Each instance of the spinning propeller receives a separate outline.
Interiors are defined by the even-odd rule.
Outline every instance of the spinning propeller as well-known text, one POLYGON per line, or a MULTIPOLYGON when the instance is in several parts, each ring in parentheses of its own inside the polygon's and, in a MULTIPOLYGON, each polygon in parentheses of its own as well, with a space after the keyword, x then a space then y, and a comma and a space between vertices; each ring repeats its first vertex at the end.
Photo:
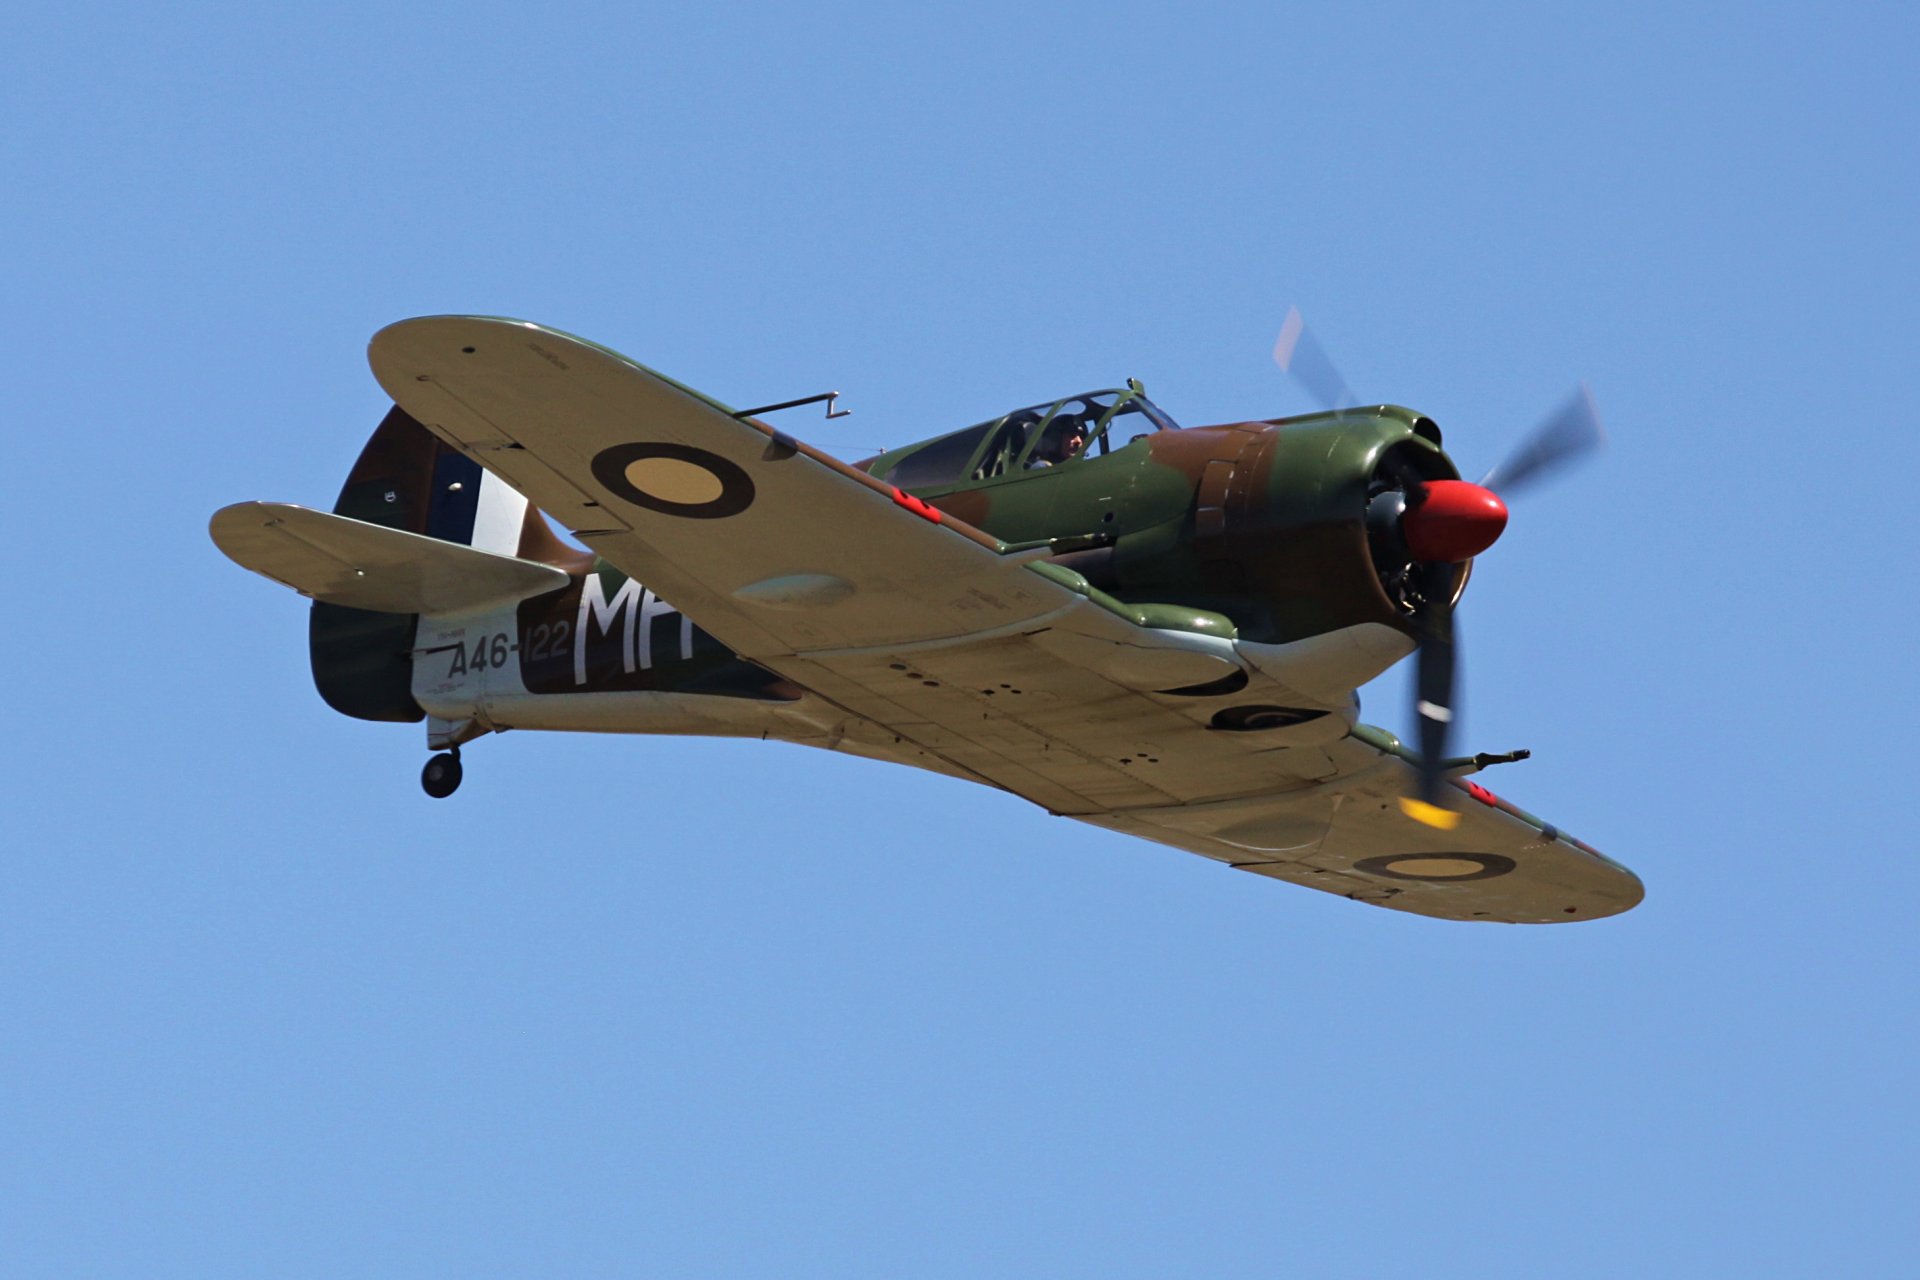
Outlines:
MULTIPOLYGON (((1592 394, 1583 383, 1568 400, 1540 423, 1477 483, 1407 476, 1400 486, 1374 495, 1366 509, 1369 534, 1374 543, 1408 565, 1403 602, 1411 610, 1418 643, 1415 702, 1420 760, 1418 799, 1401 801, 1403 809, 1417 821, 1444 830, 1457 826, 1460 816, 1444 803, 1443 785, 1451 727, 1456 713, 1457 646, 1453 618, 1453 599, 1458 568, 1491 546, 1505 529, 1509 513, 1503 497, 1523 492, 1597 447, 1604 437, 1592 394)), ((1274 361, 1328 409, 1343 410, 1355 402, 1348 385, 1292 307, 1274 349, 1274 361)))

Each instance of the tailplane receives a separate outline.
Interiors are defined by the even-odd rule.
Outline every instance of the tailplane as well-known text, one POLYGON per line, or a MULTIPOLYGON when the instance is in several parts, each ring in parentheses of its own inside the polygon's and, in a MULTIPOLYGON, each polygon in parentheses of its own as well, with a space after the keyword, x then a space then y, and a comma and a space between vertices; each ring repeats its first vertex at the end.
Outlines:
POLYGON ((570 575, 556 567, 284 503, 248 502, 226 507, 214 515, 209 528, 215 543, 236 563, 290 587, 318 602, 392 614, 456 614, 498 607, 567 587, 570 575))
POLYGON ((563 544, 522 494, 439 439, 397 406, 379 424, 350 472, 330 515, 282 504, 244 503, 217 512, 211 530, 217 544, 239 563, 314 597, 309 628, 311 666, 317 690, 328 705, 348 716, 375 721, 418 722, 425 714, 412 695, 412 650, 420 613, 458 612, 565 586, 567 573, 586 571, 593 556, 563 544))

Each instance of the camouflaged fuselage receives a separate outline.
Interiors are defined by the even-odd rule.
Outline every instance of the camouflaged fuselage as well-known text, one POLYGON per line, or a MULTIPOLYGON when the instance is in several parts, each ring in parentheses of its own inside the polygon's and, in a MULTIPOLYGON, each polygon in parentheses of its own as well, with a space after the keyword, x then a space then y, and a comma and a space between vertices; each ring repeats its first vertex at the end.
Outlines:
MULTIPOLYGON (((1392 405, 1340 413, 1149 432, 1105 454, 990 478, 907 490, 1010 547, 1046 547, 1051 559, 1122 602, 1176 607, 1226 619, 1245 640, 1279 644, 1372 621, 1409 633, 1408 615, 1390 598, 1372 561, 1365 519, 1369 491, 1389 464, 1435 478, 1456 476, 1431 421, 1392 405)), ((792 698, 791 687, 756 664, 742 660, 600 559, 556 539, 536 510, 528 507, 515 555, 562 567, 572 579, 566 588, 520 603, 507 646, 527 693, 664 692, 769 700, 792 698)), ((334 512, 385 526, 457 540, 462 505, 448 496, 478 492, 481 470, 396 409, 369 441, 335 504, 334 512)), ((312 610, 311 644, 315 681, 330 706, 363 719, 416 720, 423 714, 414 689, 414 618, 317 603, 312 610)), ((941 437, 860 464, 861 469, 882 474, 941 437)))
POLYGON ((1063 547, 1057 559, 1105 591, 1130 602, 1184 605, 1224 615, 1250 640, 1278 644, 1364 622, 1379 622, 1408 632, 1407 614, 1390 599, 1373 565, 1365 521, 1369 490, 1389 461, 1434 479, 1457 476, 1430 421, 1397 406, 1155 432, 1106 454, 1036 471, 914 491, 928 502, 1012 545, 1052 540, 1063 547))

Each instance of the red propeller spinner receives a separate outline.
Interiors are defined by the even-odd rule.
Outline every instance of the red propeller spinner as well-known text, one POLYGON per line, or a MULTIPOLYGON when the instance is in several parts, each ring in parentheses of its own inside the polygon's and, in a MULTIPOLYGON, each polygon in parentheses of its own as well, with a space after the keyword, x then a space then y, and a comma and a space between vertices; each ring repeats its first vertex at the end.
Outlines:
POLYGON ((1409 504, 1401 520, 1401 530, 1415 560, 1432 563, 1458 563, 1471 559, 1490 547, 1500 536, 1508 521, 1508 509, 1500 497, 1480 485, 1458 480, 1435 480, 1422 483, 1409 494, 1409 504))

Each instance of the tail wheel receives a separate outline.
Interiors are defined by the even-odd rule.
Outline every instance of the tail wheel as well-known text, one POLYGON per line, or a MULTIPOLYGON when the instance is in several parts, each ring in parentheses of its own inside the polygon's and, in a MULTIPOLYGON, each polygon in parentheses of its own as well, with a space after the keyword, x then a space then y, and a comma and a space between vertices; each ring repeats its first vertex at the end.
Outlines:
POLYGON ((422 771, 421 784, 425 792, 433 798, 447 798, 457 790, 462 780, 463 770, 457 756, 451 753, 441 753, 430 758, 422 771))

